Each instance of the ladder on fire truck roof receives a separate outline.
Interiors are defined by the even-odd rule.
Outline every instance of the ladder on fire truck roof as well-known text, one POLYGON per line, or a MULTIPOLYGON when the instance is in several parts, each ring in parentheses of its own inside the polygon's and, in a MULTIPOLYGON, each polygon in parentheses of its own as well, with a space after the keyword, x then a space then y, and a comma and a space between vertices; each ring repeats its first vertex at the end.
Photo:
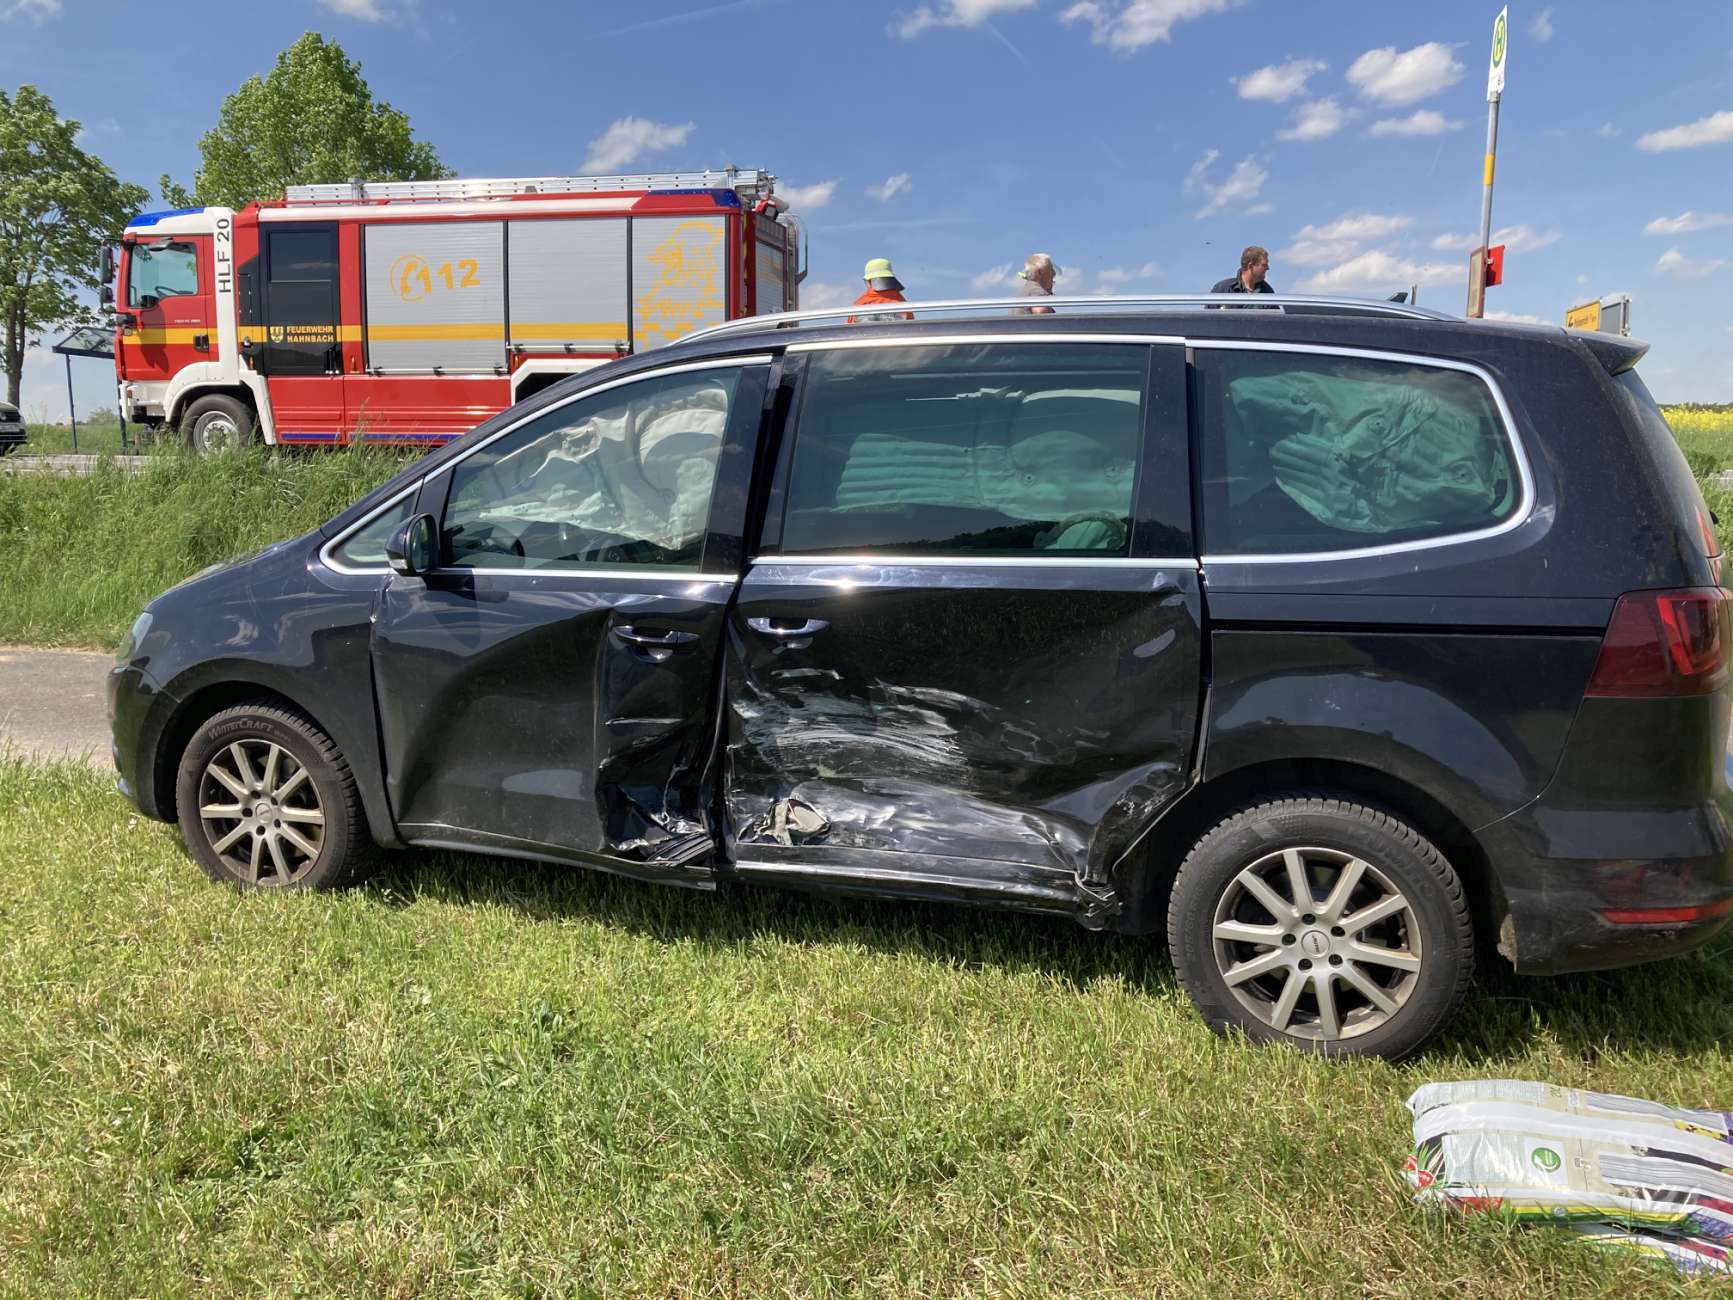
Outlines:
POLYGON ((286 188, 285 202, 292 205, 387 200, 466 200, 513 197, 528 194, 555 194, 681 190, 733 190, 748 207, 772 194, 775 177, 766 171, 731 168, 716 170, 598 176, 549 176, 518 178, 481 178, 295 185, 286 188))

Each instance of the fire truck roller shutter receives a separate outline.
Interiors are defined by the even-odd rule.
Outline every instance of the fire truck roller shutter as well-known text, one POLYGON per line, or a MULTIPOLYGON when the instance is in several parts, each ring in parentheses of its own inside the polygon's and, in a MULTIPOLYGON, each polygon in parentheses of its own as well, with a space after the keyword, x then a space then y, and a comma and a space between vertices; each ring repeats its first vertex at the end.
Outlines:
POLYGON ((386 370, 443 370, 449 373, 492 373, 506 365, 503 222, 481 222, 372 224, 365 231, 368 366, 386 370))
POLYGON ((515 220, 509 223, 509 289, 511 341, 534 353, 570 343, 579 352, 610 352, 629 338, 627 319, 627 231, 625 218, 566 220, 515 220))
POLYGON ((727 315, 728 246, 726 217, 719 216, 633 218, 632 232, 633 270, 631 305, 634 349, 640 351, 672 343, 695 330, 724 321, 727 315))
POLYGON ((756 314, 763 315, 787 311, 786 294, 787 290, 786 253, 783 245, 761 238, 755 240, 756 254, 756 314))

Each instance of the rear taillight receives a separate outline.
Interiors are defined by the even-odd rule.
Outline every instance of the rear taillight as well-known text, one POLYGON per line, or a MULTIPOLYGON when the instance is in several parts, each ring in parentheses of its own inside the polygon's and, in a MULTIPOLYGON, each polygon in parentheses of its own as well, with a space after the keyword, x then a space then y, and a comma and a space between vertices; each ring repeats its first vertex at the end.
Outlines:
POLYGON ((1627 592, 1615 606, 1586 695, 1598 697, 1651 698, 1701 695, 1720 689, 1728 679, 1728 655, 1733 643, 1733 622, 1728 593, 1719 587, 1627 592))

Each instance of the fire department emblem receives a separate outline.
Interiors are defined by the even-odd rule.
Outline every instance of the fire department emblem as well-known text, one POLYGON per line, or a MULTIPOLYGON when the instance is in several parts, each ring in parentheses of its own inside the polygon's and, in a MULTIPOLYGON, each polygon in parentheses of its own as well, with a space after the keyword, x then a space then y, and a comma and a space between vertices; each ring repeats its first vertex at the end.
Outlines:
POLYGON ((285 328, 280 325, 272 325, 268 327, 268 338, 271 343, 276 344, 281 344, 285 338, 285 328))
POLYGON ((646 257, 656 269, 654 281, 635 303, 640 334, 667 341, 691 332, 710 317, 719 316, 722 306, 719 254, 723 238, 723 224, 716 219, 703 219, 679 223, 668 239, 655 247, 646 257))

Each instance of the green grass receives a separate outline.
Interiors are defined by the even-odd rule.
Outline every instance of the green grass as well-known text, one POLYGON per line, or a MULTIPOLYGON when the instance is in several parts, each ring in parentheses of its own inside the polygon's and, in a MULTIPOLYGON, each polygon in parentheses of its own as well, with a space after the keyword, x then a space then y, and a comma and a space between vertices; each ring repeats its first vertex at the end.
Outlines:
MULTIPOLYGON (((105 455, 130 454, 139 450, 137 439, 142 430, 138 425, 128 425, 128 447, 121 448, 119 421, 112 419, 87 424, 81 421, 77 431, 77 454, 105 455)), ((69 425, 32 424, 27 426, 27 444, 14 454, 35 455, 71 454, 74 450, 72 443, 72 431, 69 425)))
POLYGON ((923 906, 837 903, 738 889, 707 896, 576 871, 445 854, 389 855, 371 886, 331 896, 247 896, 208 884, 168 828, 137 819, 97 774, 0 759, 0 1218, 0 1295, 677 1296, 938 1295, 1698 1295, 1700 1288, 1644 1264, 1597 1255, 1555 1232, 1417 1210, 1397 1174, 1410 1137, 1402 1099, 1424 1080, 1515 1075, 1705 1107, 1733 1101, 1733 967, 1727 947, 1648 968, 1568 979, 1520 981, 1491 972, 1441 1046, 1411 1065, 1339 1064, 1214 1039, 1193 1015, 1154 942, 1089 934, 1067 923, 923 906))
POLYGON ((273 455, 263 450, 204 459, 167 447, 152 453, 147 469, 134 473, 105 466, 94 475, 66 478, 35 474, 0 474, 0 555, 6 556, 5 597, 0 603, 0 643, 113 647, 149 599, 202 568, 313 528, 395 473, 406 463, 401 454, 359 445, 341 452, 273 455))

